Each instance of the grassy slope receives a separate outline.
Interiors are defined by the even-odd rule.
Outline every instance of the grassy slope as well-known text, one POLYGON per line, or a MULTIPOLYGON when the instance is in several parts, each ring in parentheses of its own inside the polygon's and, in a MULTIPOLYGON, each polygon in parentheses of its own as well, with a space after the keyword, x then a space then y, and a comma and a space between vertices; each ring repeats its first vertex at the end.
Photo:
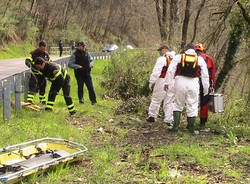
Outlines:
POLYGON ((136 114, 124 114, 118 116, 114 114, 114 108, 119 102, 111 99, 109 100, 100 99, 104 91, 97 82, 102 78, 101 73, 103 68, 108 61, 99 60, 95 62, 93 73, 94 83, 98 99, 98 104, 94 106, 90 104, 86 91, 85 96, 86 103, 83 106, 78 104, 75 78, 71 70, 72 82, 72 89, 71 93, 78 110, 77 116, 69 117, 63 97, 59 95, 57 99, 54 113, 43 112, 39 113, 26 110, 22 110, 19 114, 12 113, 12 119, 10 123, 0 122, 0 147, 20 143, 26 141, 48 136, 69 139, 83 144, 87 146, 89 150, 86 154, 85 158, 82 162, 68 166, 64 168, 58 167, 45 175, 33 176, 21 183, 35 183, 44 184, 51 183, 55 184, 66 183, 208 183, 241 183, 249 183, 249 139, 243 138, 236 144, 230 139, 225 138, 222 134, 204 133, 196 136, 192 136, 188 133, 184 131, 174 134, 169 133, 166 126, 160 120, 152 125, 145 122, 145 117, 141 117, 136 114), (171 170, 181 173, 181 177, 170 177, 171 170), (98 132, 99 127, 103 127, 103 132, 98 132), (108 122, 112 118, 114 122, 108 122))
POLYGON ((6 47, 0 48, 0 59, 18 58, 21 58, 27 56, 31 50, 32 51, 34 48, 35 47, 28 43, 19 43, 17 44, 10 44, 6 47))

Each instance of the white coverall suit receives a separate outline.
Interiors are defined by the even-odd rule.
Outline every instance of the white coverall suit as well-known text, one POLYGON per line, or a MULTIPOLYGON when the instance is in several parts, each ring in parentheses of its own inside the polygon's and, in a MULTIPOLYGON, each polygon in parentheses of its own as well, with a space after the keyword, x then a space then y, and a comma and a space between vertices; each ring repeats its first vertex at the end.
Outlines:
MULTIPOLYGON (((175 77, 175 88, 174 86, 175 99, 173 111, 177 111, 182 112, 186 102, 186 105, 187 117, 197 117, 198 115, 199 92, 199 77, 188 77, 180 75, 175 76, 177 68, 177 64, 181 63, 181 55, 176 55, 173 59, 168 69, 166 77, 166 85, 171 86, 172 81, 175 77)), ((198 60, 197 63, 200 67, 201 69, 200 74, 201 72, 201 76, 202 83, 204 87, 204 94, 208 94, 209 82, 209 77, 206 63, 202 57, 198 56, 198 60)), ((184 53, 186 54, 193 55, 197 55, 194 49, 189 49, 184 53)))
POLYGON ((170 90, 166 91, 164 90, 165 78, 160 78, 161 73, 164 66, 166 66, 166 59, 169 55, 172 59, 175 55, 174 51, 170 52, 167 52, 164 56, 160 56, 157 60, 151 75, 150 78, 149 82, 151 86, 155 83, 154 87, 149 108, 148 116, 156 118, 158 115, 161 103, 164 99, 163 106, 164 113, 165 115, 164 122, 169 123, 173 122, 173 105, 174 95, 172 86, 174 86, 174 81, 173 79, 170 83, 170 90))

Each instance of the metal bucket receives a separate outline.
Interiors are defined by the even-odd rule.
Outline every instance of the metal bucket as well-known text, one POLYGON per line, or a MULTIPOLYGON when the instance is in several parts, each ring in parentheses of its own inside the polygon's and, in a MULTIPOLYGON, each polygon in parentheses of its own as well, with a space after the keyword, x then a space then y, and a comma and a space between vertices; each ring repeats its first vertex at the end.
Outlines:
POLYGON ((224 112, 223 98, 223 94, 215 94, 211 93, 213 94, 209 94, 210 98, 208 105, 209 112, 210 111, 216 113, 220 113, 224 112))

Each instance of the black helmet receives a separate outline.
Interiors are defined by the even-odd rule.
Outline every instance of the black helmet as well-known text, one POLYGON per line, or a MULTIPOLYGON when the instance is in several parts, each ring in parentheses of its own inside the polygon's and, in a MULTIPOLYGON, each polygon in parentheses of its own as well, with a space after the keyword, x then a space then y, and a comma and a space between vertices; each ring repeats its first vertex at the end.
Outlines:
POLYGON ((39 47, 43 46, 46 47, 46 42, 43 40, 39 42, 39 47))

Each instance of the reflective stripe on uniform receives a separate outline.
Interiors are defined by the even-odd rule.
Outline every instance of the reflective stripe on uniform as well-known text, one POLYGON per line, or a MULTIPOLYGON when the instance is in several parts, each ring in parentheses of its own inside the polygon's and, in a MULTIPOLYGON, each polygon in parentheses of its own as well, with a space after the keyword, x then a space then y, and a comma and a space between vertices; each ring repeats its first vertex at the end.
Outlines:
POLYGON ((46 100, 45 99, 45 95, 39 95, 39 98, 41 102, 45 102, 46 100))
POLYGON ((31 69, 30 68, 31 73, 38 75, 43 75, 43 73, 39 71, 35 71, 31 69))
POLYGON ((34 65, 34 61, 33 61, 32 57, 26 57, 26 60, 30 60, 30 63, 34 65))
POLYGON ((54 77, 49 80, 54 80, 62 73, 61 70, 61 66, 59 64, 59 70, 55 75, 54 77))
POLYGON ((67 72, 65 69, 64 76, 64 80, 66 78, 67 72))
MULTIPOLYGON (((51 81, 55 80, 61 73, 62 75, 62 69, 60 64, 59 66, 59 70, 55 75, 54 77, 49 80, 53 80, 51 81)), ((65 70, 63 77, 65 79, 67 75, 67 71, 65 70)))
POLYGON ((68 107, 69 112, 71 112, 75 110, 75 107, 73 102, 70 106, 69 104, 68 107))
POLYGON ((195 68, 197 63, 198 58, 197 55, 189 55, 183 54, 182 57, 182 67, 186 66, 185 65, 185 62, 194 63, 193 66, 193 68, 195 68))
POLYGON ((73 109, 69 109, 68 108, 69 112, 71 112, 75 111, 75 107, 71 108, 73 109))

